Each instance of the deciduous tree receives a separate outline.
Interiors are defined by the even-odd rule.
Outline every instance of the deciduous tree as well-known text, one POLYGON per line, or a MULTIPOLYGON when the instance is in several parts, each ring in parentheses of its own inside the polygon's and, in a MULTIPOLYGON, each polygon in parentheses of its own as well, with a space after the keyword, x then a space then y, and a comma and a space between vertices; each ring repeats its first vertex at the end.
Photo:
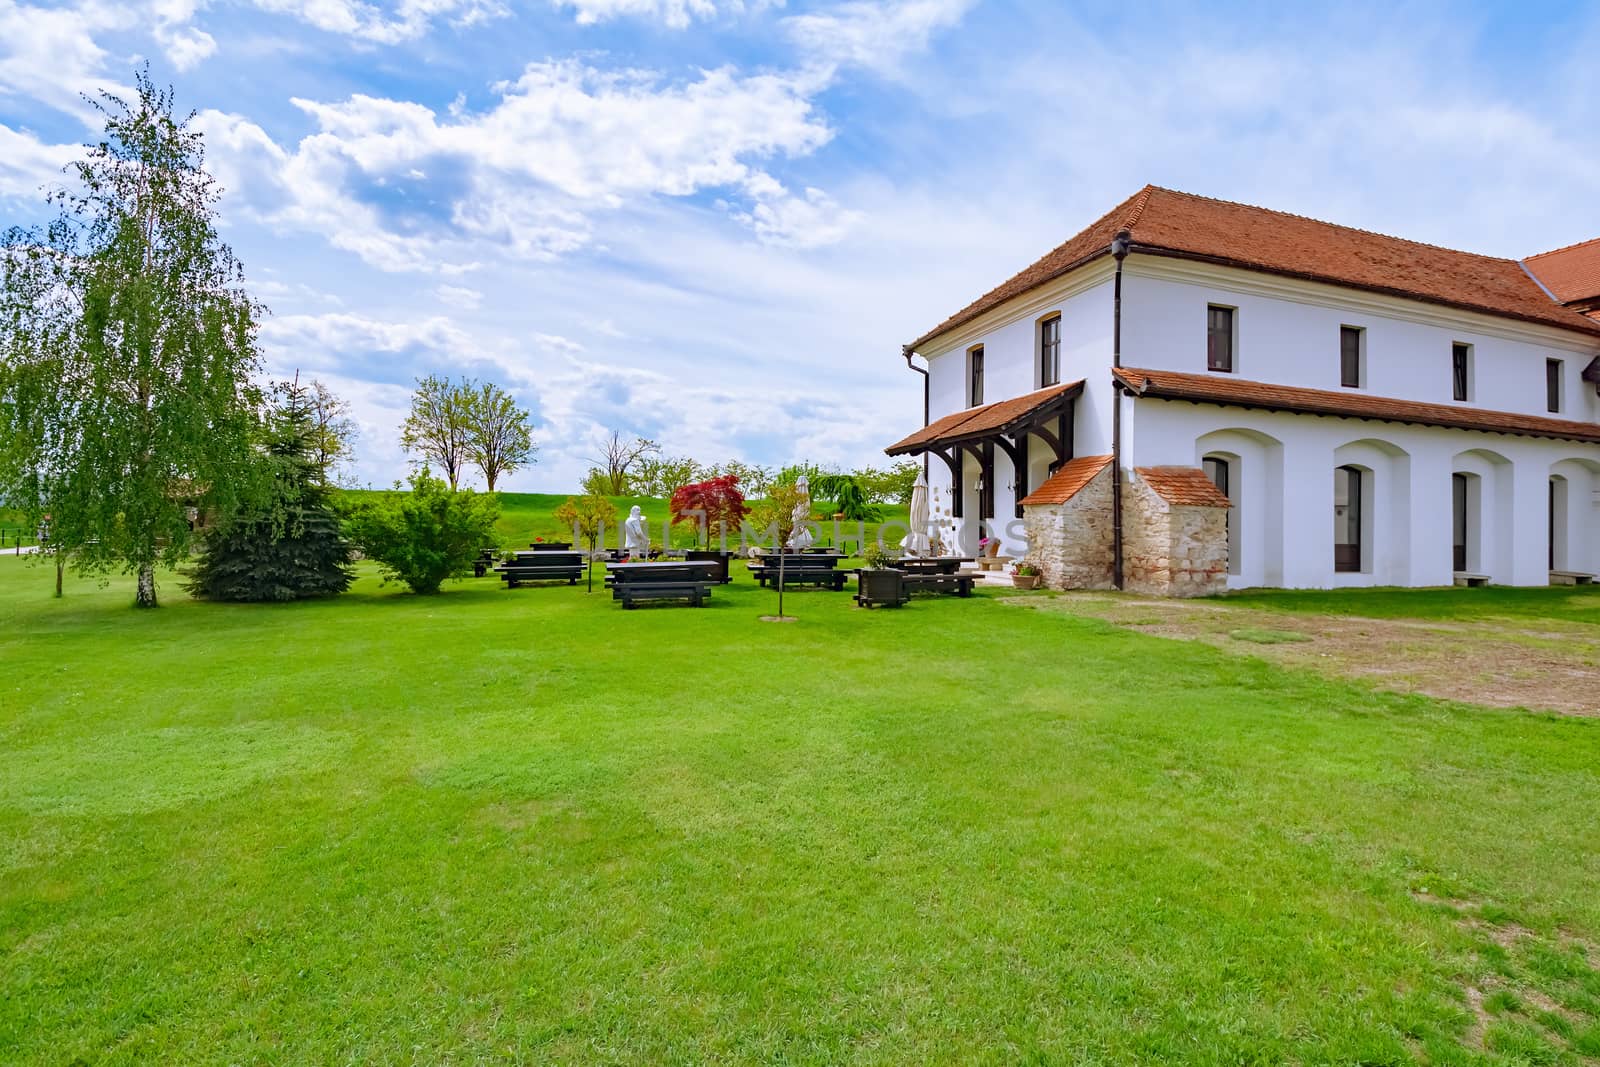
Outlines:
POLYGON ((176 117, 171 91, 160 91, 140 72, 131 102, 106 93, 95 104, 105 119, 105 138, 69 169, 73 185, 50 196, 59 216, 44 229, 11 229, 0 247, 0 441, 0 487, 34 517, 50 513, 54 546, 85 570, 123 569, 137 574, 137 605, 156 606, 156 566, 176 564, 189 553, 194 512, 231 513, 252 496, 259 393, 250 382, 258 368, 257 323, 262 308, 245 292, 241 267, 216 232, 217 187, 204 168, 203 142, 186 117, 176 117))
POLYGON ((593 460, 605 481, 607 495, 617 496, 626 495, 630 492, 630 471, 643 457, 659 455, 661 447, 656 442, 642 437, 636 437, 631 441, 625 441, 620 432, 613 430, 601 446, 601 455, 593 460))
POLYGON ((402 429, 401 444, 408 453, 416 455, 422 464, 430 466, 436 463, 445 474, 450 490, 457 490, 462 468, 468 458, 468 444, 470 432, 470 388, 467 383, 457 384, 445 378, 430 375, 419 379, 412 395, 410 411, 402 429))
POLYGON ((466 454, 483 474, 489 492, 494 493, 499 477, 531 464, 537 448, 532 439, 529 413, 517 406, 513 397, 491 382, 473 386, 469 382, 463 397, 467 421, 466 454))
POLYGON ((360 431, 352 415, 348 401, 336 394, 320 379, 312 379, 305 389, 305 397, 309 412, 311 428, 310 447, 322 486, 341 484, 354 456, 354 445, 360 431))
POLYGON ((680 487, 672 494, 669 504, 672 524, 687 522, 695 524, 698 535, 703 530, 708 546, 712 536, 724 537, 728 533, 737 531, 744 518, 751 511, 738 487, 738 478, 733 475, 726 475, 680 487))
POLYGON ((606 496, 591 493, 578 498, 568 497, 554 512, 554 518, 565 526, 570 525, 573 531, 575 543, 585 544, 587 548, 589 588, 592 592, 593 564, 598 544, 607 527, 615 528, 618 521, 617 509, 606 496))

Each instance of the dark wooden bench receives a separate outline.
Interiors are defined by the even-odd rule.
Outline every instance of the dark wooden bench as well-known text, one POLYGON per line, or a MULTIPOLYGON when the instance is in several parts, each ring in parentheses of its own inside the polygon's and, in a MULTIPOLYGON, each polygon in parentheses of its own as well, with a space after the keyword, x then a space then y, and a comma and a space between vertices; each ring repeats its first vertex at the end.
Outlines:
POLYGON ((950 573, 916 573, 904 575, 903 584, 907 594, 916 592, 951 593, 961 597, 970 596, 977 576, 972 574, 950 573))
POLYGON ((493 549, 483 549, 473 562, 474 576, 481 579, 497 562, 497 552, 493 549))
POLYGON ((734 553, 717 550, 705 550, 689 549, 685 555, 686 561, 708 563, 713 565, 714 580, 721 584, 731 583, 730 566, 734 553))
POLYGON ((844 557, 834 554, 804 553, 784 553, 780 562, 778 555, 765 556, 750 565, 750 572, 763 587, 770 583, 776 588, 781 570, 784 587, 807 584, 830 587, 834 592, 843 590, 849 572, 837 570, 837 564, 844 557))
POLYGON ((582 552, 542 551, 517 552, 514 559, 495 568, 509 588, 516 588, 520 583, 536 581, 564 581, 570 584, 576 584, 583 572, 582 552))
POLYGON ((573 550, 571 542, 551 542, 537 541, 529 544, 532 551, 549 552, 565 552, 573 550))
POLYGON ((641 601, 683 600, 696 607, 702 607, 710 598, 713 585, 718 584, 715 575, 715 565, 712 561, 636 562, 615 564, 608 567, 605 582, 612 590, 613 599, 621 601, 624 609, 632 609, 641 601))

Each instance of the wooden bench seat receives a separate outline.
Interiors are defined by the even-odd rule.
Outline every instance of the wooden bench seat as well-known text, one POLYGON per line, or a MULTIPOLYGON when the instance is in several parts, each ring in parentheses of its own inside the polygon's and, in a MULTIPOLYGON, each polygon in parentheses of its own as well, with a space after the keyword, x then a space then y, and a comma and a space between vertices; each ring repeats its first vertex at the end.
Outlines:
MULTIPOLYGON (((842 557, 835 555, 823 555, 804 553, 787 553, 781 559, 782 580, 785 586, 810 584, 829 587, 835 591, 843 590, 849 572, 838 570, 836 565, 842 557)), ((771 583, 775 588, 780 572, 780 560, 775 556, 767 556, 749 565, 749 571, 763 587, 771 583)))
POLYGON ((568 551, 519 551, 513 559, 494 568, 509 588, 515 588, 524 582, 547 581, 563 581, 573 585, 583 576, 583 553, 568 551))
POLYGON ((942 593, 952 593, 961 597, 970 597, 977 576, 970 573, 941 574, 937 573, 926 573, 922 574, 907 574, 902 580, 907 593, 923 592, 942 593))
POLYGON ((683 580, 678 581, 625 582, 613 585, 613 599, 620 600, 625 609, 633 609, 640 601, 673 600, 686 600, 691 606, 702 607, 711 598, 714 582, 707 580, 683 580))

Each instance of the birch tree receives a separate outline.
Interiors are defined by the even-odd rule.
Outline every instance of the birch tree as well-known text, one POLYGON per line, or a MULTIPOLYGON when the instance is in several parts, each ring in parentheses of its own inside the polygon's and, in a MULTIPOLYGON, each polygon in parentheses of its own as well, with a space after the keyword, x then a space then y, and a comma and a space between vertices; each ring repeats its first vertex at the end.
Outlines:
POLYGON ((68 169, 70 185, 49 195, 58 217, 44 228, 12 228, 0 240, 0 436, 0 486, 34 516, 50 515, 53 545, 82 570, 136 573, 138 606, 157 605, 156 569, 187 557, 198 515, 231 513, 260 486, 252 449, 260 397, 250 379, 259 369, 256 326, 262 310, 244 291, 242 269, 215 229, 219 190, 205 170, 201 136, 175 114, 171 91, 158 91, 141 72, 131 102, 106 93, 95 104, 105 120, 104 138, 68 169))

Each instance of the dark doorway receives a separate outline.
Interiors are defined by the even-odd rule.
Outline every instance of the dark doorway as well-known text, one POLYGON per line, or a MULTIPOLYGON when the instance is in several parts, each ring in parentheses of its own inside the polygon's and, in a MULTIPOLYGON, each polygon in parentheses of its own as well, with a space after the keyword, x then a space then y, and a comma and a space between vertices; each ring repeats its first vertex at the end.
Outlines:
POLYGON ((1343 465, 1335 470, 1334 531, 1336 572, 1358 572, 1362 570, 1362 516, 1363 472, 1358 468, 1343 465))
POLYGON ((1457 473, 1452 475, 1453 549, 1452 569, 1462 573, 1467 570, 1468 543, 1468 475, 1457 473))

